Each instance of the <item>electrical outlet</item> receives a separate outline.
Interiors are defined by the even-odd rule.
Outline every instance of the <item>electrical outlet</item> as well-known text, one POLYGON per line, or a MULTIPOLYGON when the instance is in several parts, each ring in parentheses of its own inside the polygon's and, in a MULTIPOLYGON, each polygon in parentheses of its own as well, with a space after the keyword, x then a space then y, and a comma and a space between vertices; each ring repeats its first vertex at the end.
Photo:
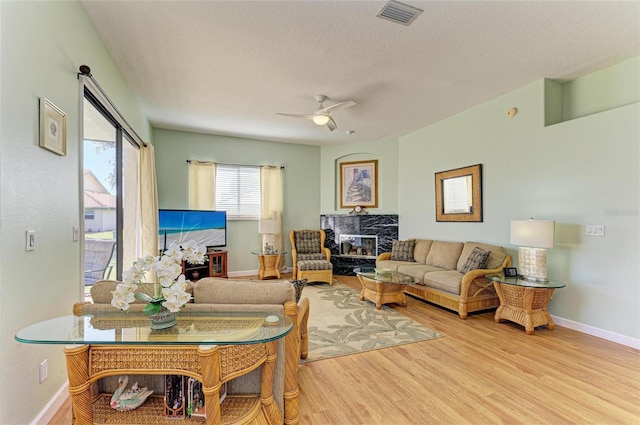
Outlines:
POLYGON ((48 362, 46 358, 39 366, 39 383, 41 384, 47 379, 48 375, 48 362))

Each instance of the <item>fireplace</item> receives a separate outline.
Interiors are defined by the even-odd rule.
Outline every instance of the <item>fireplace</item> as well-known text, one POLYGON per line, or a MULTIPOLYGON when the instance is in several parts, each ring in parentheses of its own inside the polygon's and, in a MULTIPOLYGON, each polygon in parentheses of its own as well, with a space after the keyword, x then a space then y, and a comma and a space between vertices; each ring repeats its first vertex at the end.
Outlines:
POLYGON ((321 227, 326 233, 325 247, 330 248, 334 274, 343 275, 355 275, 353 269, 357 267, 375 267, 375 259, 381 253, 391 251, 393 240, 398 238, 398 215, 370 214, 366 215, 321 215, 321 227))
POLYGON ((377 257, 378 238, 377 235, 357 235, 341 234, 339 237, 339 256, 344 257, 351 257, 355 258, 359 257, 373 259, 377 257))

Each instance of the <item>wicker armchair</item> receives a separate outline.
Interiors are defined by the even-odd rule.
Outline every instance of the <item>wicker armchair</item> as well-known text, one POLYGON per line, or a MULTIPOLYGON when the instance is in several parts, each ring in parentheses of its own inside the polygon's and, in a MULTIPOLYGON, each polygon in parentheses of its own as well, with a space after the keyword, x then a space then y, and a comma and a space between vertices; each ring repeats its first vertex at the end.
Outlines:
POLYGON ((293 265, 293 275, 295 279, 302 279, 306 278, 310 282, 325 282, 333 285, 333 275, 332 271, 333 267, 330 258, 331 254, 329 249, 324 246, 326 235, 323 229, 318 230, 290 230, 290 237, 293 265))

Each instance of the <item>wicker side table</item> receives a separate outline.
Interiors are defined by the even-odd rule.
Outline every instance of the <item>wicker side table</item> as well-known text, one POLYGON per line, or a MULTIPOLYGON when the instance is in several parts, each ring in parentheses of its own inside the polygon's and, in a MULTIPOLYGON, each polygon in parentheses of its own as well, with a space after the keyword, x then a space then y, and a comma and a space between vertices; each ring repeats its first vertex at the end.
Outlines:
POLYGON ((500 300, 500 305, 497 309, 494 318, 496 322, 500 322, 504 320, 508 320, 521 325, 525 327, 525 330, 528 335, 533 335, 535 327, 546 325, 547 329, 553 330, 555 325, 547 310, 547 306, 552 297, 554 290, 566 286, 563 282, 551 281, 546 283, 532 282, 527 281, 521 278, 494 278, 494 285, 497 294, 500 300))

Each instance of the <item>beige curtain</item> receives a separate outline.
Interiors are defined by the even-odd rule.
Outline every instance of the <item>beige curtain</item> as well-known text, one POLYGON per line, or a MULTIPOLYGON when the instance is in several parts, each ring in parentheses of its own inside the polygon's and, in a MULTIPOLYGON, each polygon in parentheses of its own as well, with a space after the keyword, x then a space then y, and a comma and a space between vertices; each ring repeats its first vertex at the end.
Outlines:
MULTIPOLYGON (((261 219, 271 219, 280 220, 280 226, 282 229, 283 198, 282 181, 282 170, 280 166, 260 166, 261 195, 261 219)), ((279 251, 284 251, 283 233, 276 235, 275 248, 279 251)), ((280 269, 284 268, 285 262, 283 257, 280 265, 280 269)), ((259 241, 259 246, 261 246, 262 241, 259 241)))
POLYGON ((189 208, 196 210, 215 210, 215 189, 216 163, 191 160, 189 168, 189 208))
POLYGON ((141 237, 142 253, 157 255, 158 251, 158 203, 154 148, 152 144, 148 144, 140 148, 140 208, 141 216, 140 220, 141 228, 141 237))

